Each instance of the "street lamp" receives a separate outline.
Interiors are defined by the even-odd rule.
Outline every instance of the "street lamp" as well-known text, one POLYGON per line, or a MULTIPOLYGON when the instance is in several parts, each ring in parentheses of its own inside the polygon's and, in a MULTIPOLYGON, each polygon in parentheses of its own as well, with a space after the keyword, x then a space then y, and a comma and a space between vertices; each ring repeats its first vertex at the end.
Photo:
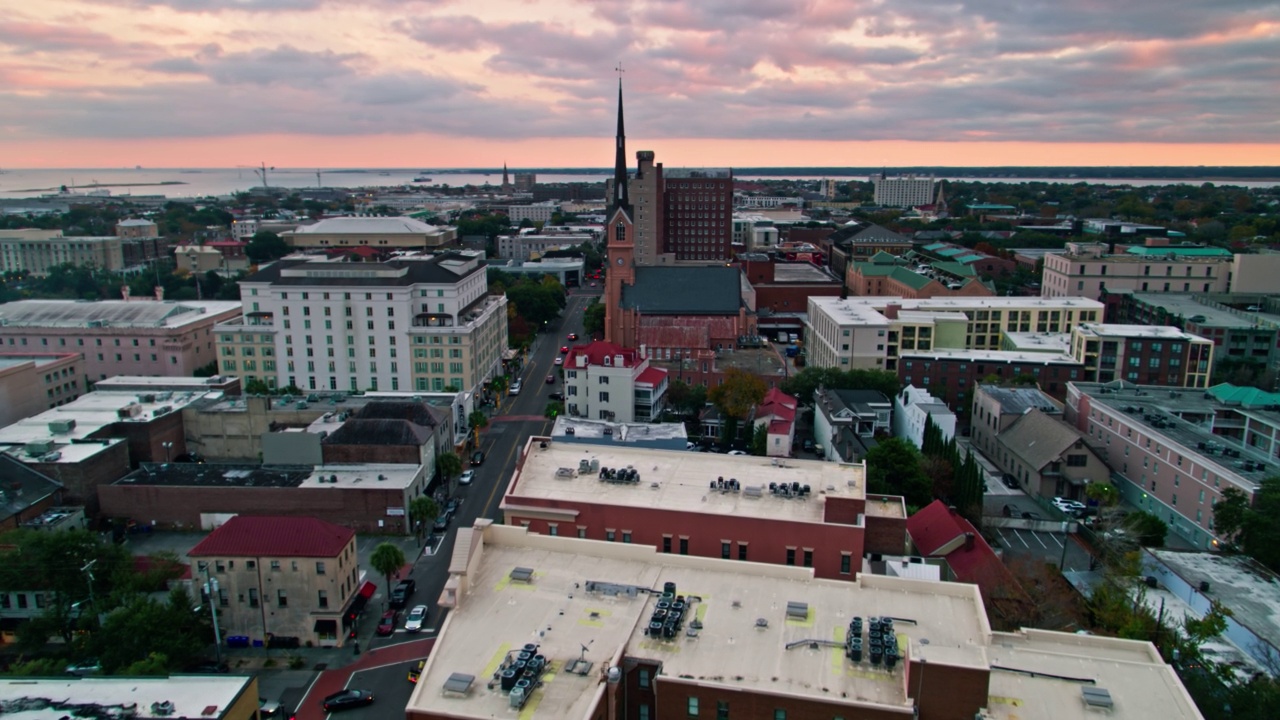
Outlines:
POLYGON ((215 655, 217 663, 221 664, 221 652, 220 650, 221 638, 218 621, 217 610, 217 605, 219 601, 218 579, 212 578, 210 564, 205 564, 206 580, 205 589, 211 611, 213 628, 215 639, 215 655))
POLYGON ((174 443, 170 441, 166 441, 161 444, 165 450, 166 458, 166 464, 170 463, 170 453, 174 443))

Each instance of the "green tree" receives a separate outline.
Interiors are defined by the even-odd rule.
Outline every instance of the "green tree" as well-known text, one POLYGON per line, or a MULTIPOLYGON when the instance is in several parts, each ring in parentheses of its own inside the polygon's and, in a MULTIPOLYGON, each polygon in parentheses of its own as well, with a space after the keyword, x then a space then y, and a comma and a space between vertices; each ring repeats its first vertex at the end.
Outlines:
POLYGON ((705 385, 691 385, 676 378, 670 382, 666 396, 668 405, 675 410, 686 415, 695 415, 706 405, 707 397, 707 391, 705 385))
POLYGON ((446 452, 437 457, 437 466, 442 476, 446 481, 460 475, 462 471, 462 462, 459 456, 453 452, 446 452))
POLYGON ((411 521, 419 540, 431 528, 435 518, 439 516, 440 509, 435 500, 428 496, 420 496, 411 500, 409 509, 411 521))
POLYGON ((761 423, 756 425, 752 435, 750 450, 752 455, 759 456, 763 456, 767 455, 767 444, 768 428, 766 423, 761 423))
POLYGON ((173 589, 164 603, 143 595, 135 595, 109 614, 100 630, 91 637, 89 645, 106 673, 122 672, 154 654, 163 657, 167 665, 158 674, 186 665, 199 655, 212 639, 212 629, 208 612, 195 605, 184 588, 173 589))
POLYGON ((606 306, 594 298, 584 311, 583 316, 584 333, 589 337, 599 334, 603 334, 605 321, 606 306))
POLYGON ((920 508, 932 501, 930 483, 921 468, 920 455, 916 448, 909 442, 900 438, 890 437, 880 441, 867 452, 867 491, 876 494, 902 495, 909 506, 920 508))
POLYGON ((284 239, 274 232, 268 231, 260 231, 252 237, 245 247, 245 253, 254 263, 260 263, 278 259, 289 254, 292 250, 284 239))
POLYGON ((1127 517, 1125 523, 1126 527, 1134 533, 1142 546, 1149 547, 1162 547, 1168 530, 1167 524, 1154 514, 1144 511, 1135 511, 1127 517))
POLYGON ((865 389, 878 391, 890 398, 894 397, 901 388, 896 374, 887 371, 855 369, 843 372, 837 368, 811 367, 804 368, 783 381, 780 387, 783 391, 796 397, 801 404, 812 405, 814 392, 820 387, 831 389, 865 389))
POLYGON ((403 552, 399 547, 392 543, 383 541, 376 546, 370 558, 370 564, 373 569, 386 578, 388 598, 392 591, 392 577, 402 569, 406 562, 406 558, 403 552))
POLYGON ((1255 559, 1273 570, 1280 572, 1280 476, 1264 479, 1257 490, 1251 504, 1243 492, 1233 488, 1225 490, 1222 498, 1214 507, 1214 521, 1219 533, 1255 559))
POLYGON ((544 413, 545 417, 553 420, 558 416, 563 414, 565 410, 563 402, 557 401, 551 401, 546 406, 544 413))
POLYGON ((738 368, 730 368, 725 371, 722 383, 709 391, 708 397, 727 419, 738 421, 745 419, 752 408, 762 400, 767 390, 767 386, 763 379, 738 368))
POLYGON ((475 442, 479 444, 479 434, 482 429, 488 426, 489 422, 488 416, 482 410, 474 410, 468 416, 468 422, 475 435, 475 442))

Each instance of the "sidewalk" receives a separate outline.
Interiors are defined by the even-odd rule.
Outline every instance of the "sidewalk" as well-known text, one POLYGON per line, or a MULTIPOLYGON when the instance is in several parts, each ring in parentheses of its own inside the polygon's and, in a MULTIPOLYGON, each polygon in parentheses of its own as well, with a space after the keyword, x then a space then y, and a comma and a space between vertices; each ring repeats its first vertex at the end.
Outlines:
MULTIPOLYGON (((357 672, 427 657, 434 645, 435 639, 430 638, 416 641, 401 643, 368 651, 360 656, 359 660, 344 667, 322 672, 296 707, 296 720, 324 720, 326 714, 320 706, 320 699, 345 688, 352 675, 357 672)), ((352 654, 348 649, 348 657, 352 654)))

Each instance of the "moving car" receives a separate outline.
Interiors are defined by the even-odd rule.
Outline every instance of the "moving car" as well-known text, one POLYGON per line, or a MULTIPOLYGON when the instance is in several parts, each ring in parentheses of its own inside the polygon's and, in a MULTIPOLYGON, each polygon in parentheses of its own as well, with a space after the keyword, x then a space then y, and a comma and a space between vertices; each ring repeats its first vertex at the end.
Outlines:
POLYGON ((103 671, 98 660, 90 659, 81 662, 68 665, 65 669, 65 674, 80 677, 99 674, 103 671))
POLYGON ((546 378, 546 383, 549 384, 553 384, 555 381, 555 377, 553 374, 549 374, 546 378))
POLYGON ((470 464, 473 466, 477 466, 482 464, 484 460, 485 456, 483 450, 477 450, 473 452, 470 458, 470 464))
POLYGON ((564 401, 565 397, 563 393, 558 392, 554 392, 549 394, 549 399, 554 400, 560 401, 564 401))
POLYGON ((560 353, 563 354, 567 354, 569 351, 569 346, 565 345, 567 346, 562 346, 560 349, 560 353))
POLYGON ((404 627, 405 631, 409 633, 416 633, 421 631, 427 619, 428 613, 428 608, 424 605, 417 605, 412 608, 407 617, 404 627))
POLYGON ((510 386, 508 391, 509 395, 515 396, 519 394, 522 387, 522 382, 520 379, 516 379, 510 386))
POLYGON ((564 360, 563 357, 557 356, 554 360, 554 365, 559 366, 563 365, 564 360))
POLYGON ((425 666, 425 659, 417 661, 409 671, 408 676, 409 681, 416 684, 425 666))
POLYGON ((322 701, 322 707, 326 712, 331 711, 349 709, 369 705, 374 702, 374 694, 369 690, 347 689, 327 696, 322 701))
POLYGON ((572 333, 572 332, 567 335, 567 339, 570 341, 574 341, 578 340, 579 337, 577 333, 572 333))
POLYGON ((416 590, 416 582, 412 579, 407 578, 400 581, 392 591, 390 601, 390 607, 394 609, 402 609, 407 606, 409 600, 416 590))
POLYGON ((465 470, 460 476, 458 481, 460 485, 470 485, 475 476, 474 470, 465 470))
POLYGON ((376 634, 380 636, 389 636, 393 634, 397 623, 399 612, 396 610, 389 610, 382 615, 376 630, 376 634))

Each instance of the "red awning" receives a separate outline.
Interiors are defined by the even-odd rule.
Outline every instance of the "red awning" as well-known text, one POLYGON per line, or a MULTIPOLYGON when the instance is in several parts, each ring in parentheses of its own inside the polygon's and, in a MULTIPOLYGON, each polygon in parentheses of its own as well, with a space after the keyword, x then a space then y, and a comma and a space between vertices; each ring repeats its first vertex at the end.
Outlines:
POLYGON ((367 600, 369 598, 376 592, 376 585, 374 582, 366 581, 360 588, 358 592, 359 595, 367 600))

